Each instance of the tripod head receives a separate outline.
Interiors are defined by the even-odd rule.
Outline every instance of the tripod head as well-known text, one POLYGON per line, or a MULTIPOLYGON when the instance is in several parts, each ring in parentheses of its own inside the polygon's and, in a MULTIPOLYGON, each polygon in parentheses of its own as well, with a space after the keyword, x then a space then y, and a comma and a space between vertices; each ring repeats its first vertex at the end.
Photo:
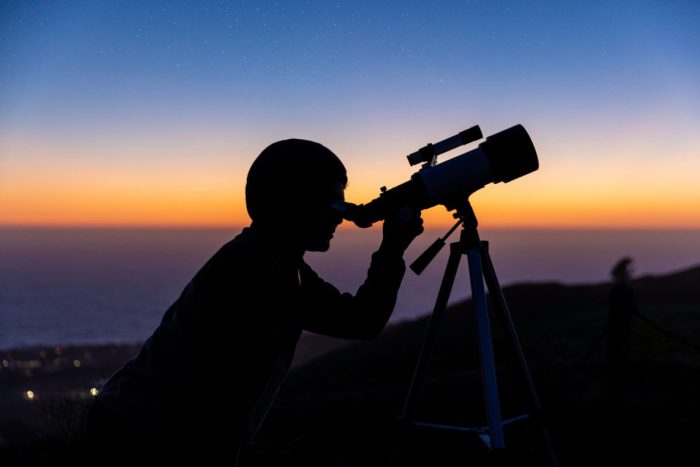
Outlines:
POLYGON ((446 244, 447 239, 461 224, 462 228, 462 239, 464 239, 464 234, 468 231, 471 237, 475 238, 478 244, 479 239, 477 230, 478 222, 470 202, 468 199, 452 204, 456 212, 452 215, 458 220, 443 237, 439 238, 424 251, 410 266, 410 269, 419 276, 432 261, 446 244))

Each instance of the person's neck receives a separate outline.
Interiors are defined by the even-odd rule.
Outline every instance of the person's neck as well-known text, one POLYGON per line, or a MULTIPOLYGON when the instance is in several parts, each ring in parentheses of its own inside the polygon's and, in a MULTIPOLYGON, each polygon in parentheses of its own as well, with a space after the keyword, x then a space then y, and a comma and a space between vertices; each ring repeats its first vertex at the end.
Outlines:
POLYGON ((292 238, 286 235, 284 231, 279 228, 268 228, 254 223, 250 225, 250 229, 261 246, 274 256, 282 265, 297 265, 302 261, 305 250, 292 238))

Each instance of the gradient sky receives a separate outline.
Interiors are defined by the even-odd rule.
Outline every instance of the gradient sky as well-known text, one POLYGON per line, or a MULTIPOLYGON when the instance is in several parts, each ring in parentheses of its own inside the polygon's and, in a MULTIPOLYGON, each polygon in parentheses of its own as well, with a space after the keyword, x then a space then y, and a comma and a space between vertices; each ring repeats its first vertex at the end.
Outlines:
MULTIPOLYGON (((223 225, 248 223, 243 196, 246 171, 254 158, 268 143, 290 137, 310 138, 326 145, 343 159, 351 176, 346 198, 359 203, 371 200, 382 185, 395 186, 414 172, 403 157, 428 142, 438 141, 478 122, 486 136, 521 122, 528 129, 539 155, 541 170, 506 185, 488 186, 471 197, 483 226, 576 227, 700 227, 700 2, 591 1, 555 2, 438 1, 422 2, 360 2, 4 1, 0 3, 0 225, 223 225)), ((449 223, 452 218, 439 206, 425 213, 430 225, 449 223)))

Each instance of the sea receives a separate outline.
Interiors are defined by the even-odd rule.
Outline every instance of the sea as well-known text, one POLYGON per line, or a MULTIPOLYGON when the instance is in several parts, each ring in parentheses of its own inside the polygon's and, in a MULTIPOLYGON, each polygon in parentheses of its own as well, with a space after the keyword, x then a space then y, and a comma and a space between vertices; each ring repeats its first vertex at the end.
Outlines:
MULTIPOLYGON (((200 267, 226 242, 240 232, 240 228, 58 228, 1 227, 0 232, 0 350, 19 347, 142 342, 153 332, 165 311, 200 267)), ((632 257, 634 276, 665 274, 700 265, 700 230, 629 230, 481 229, 480 238, 489 241, 490 252, 501 286, 518 283, 551 282, 570 284, 609 282, 611 268, 623 257, 632 257)), ((338 230, 328 253, 306 253, 305 259, 322 277, 342 291, 354 293, 364 280, 371 256, 382 239, 379 227, 364 230, 348 228, 338 230)), ((432 312, 449 252, 446 246, 420 276, 407 269, 391 321, 411 320, 432 312)), ((446 229, 427 229, 406 252, 406 259, 409 264, 435 240, 444 234, 446 229)), ((464 257, 450 297, 452 303, 470 296, 468 267, 464 257)), ((458 240, 457 232, 447 242, 458 240)))

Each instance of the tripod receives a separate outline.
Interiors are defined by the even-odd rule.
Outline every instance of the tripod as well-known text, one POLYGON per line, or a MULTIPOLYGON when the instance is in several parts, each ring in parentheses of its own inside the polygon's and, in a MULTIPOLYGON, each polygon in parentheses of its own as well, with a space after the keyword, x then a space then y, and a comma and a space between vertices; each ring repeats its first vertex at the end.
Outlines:
POLYGON ((404 428, 413 426, 432 429, 453 430, 476 433, 491 450, 503 452, 505 448, 503 426, 532 417, 541 427, 543 441, 553 466, 558 466, 548 431, 541 418, 542 408, 509 311, 488 252, 488 242, 480 240, 477 230, 478 222, 470 203, 467 201, 458 208, 455 216, 459 220, 446 236, 431 246, 411 267, 419 274, 444 244, 444 240, 461 224, 460 240, 450 244, 450 253, 429 326, 419 357, 400 420, 404 428), (487 427, 465 427, 419 422, 414 422, 418 399, 423 387, 437 334, 455 279, 461 258, 467 255, 472 295, 476 308, 476 320, 478 347, 487 420, 487 427), (505 420, 501 415, 496 373, 484 280, 493 299, 493 308, 499 315, 510 351, 514 356, 520 375, 526 386, 529 397, 530 412, 505 420))

